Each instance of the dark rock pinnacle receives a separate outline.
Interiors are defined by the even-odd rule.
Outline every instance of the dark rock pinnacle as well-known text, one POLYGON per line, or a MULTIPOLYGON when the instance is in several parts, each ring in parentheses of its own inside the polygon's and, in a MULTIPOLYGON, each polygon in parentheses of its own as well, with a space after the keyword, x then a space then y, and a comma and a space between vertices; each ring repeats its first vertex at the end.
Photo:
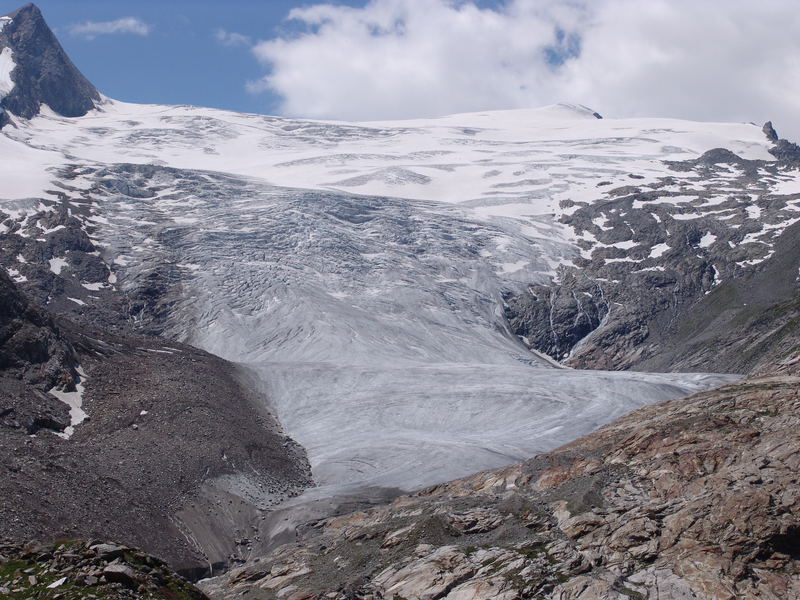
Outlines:
POLYGON ((0 101, 0 127, 10 121, 7 112, 28 119, 38 114, 42 104, 47 104, 54 112, 67 117, 82 116, 95 107, 101 95, 73 64, 46 23, 39 9, 33 4, 27 4, 5 16, 11 19, 0 32, 0 49, 10 48, 15 67, 10 75, 15 87, 0 101))

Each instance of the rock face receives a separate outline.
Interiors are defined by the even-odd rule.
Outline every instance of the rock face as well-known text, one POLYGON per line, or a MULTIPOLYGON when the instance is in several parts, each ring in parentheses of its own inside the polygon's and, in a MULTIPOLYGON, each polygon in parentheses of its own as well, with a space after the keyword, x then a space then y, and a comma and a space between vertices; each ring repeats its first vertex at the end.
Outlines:
POLYGON ((0 18, 0 50, 16 65, 11 72, 13 87, 0 102, 3 109, 20 117, 28 119, 38 114, 43 103, 59 114, 68 117, 82 116, 95 107, 100 100, 100 95, 91 83, 81 74, 68 57, 45 22, 39 9, 33 4, 27 4, 21 8, 0 18))
POLYGON ((49 389, 75 390, 77 358, 72 346, 47 313, 36 308, 21 294, 5 272, 0 271, 0 388, 4 392, 0 397, 0 426, 20 428, 28 434, 34 434, 43 428, 61 431, 69 424, 69 415, 66 405, 46 393, 49 389))
POLYGON ((769 122, 764 129, 779 162, 745 160, 722 148, 706 152, 696 160, 669 163, 674 175, 643 186, 633 178, 630 185, 598 192, 606 201, 573 203, 561 220, 577 233, 583 253, 573 266, 562 266, 556 283, 530 286, 524 294, 507 293, 504 308, 512 330, 531 347, 576 368, 627 369, 661 371, 704 371, 745 373, 771 363, 784 352, 800 344, 797 331, 800 285, 795 275, 800 267, 800 206, 800 188, 792 184, 775 189, 772 184, 796 173, 797 167, 788 141, 780 140, 769 122))
POLYGON ((504 469, 490 471, 403 497, 388 506, 311 523, 299 543, 282 547, 260 560, 203 585, 212 597, 373 599, 519 599, 532 597, 565 600, 800 598, 800 495, 798 486, 800 382, 800 353, 784 359, 780 373, 746 380, 686 399, 650 405, 560 449, 504 469))
POLYGON ((106 598, 110 600, 146 599, 153 600, 207 600, 206 596, 186 580, 177 575, 161 560, 129 547, 78 540, 64 540, 53 543, 32 541, 22 545, 0 543, 0 596, 11 599, 34 598, 68 600, 90 598, 106 598))

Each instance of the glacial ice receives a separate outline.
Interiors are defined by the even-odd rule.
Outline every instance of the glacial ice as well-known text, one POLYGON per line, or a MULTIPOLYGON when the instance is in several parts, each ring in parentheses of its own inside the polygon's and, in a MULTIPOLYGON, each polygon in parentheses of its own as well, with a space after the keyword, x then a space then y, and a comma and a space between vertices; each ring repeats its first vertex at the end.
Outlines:
MULTIPOLYGON (((685 395, 729 379, 714 375, 583 372, 557 368, 533 353, 505 329, 502 294, 552 280, 559 268, 580 256, 576 232, 558 220, 578 203, 597 201, 599 179, 612 187, 630 185, 632 172, 641 186, 671 174, 664 160, 687 160, 715 147, 726 147, 746 158, 771 159, 761 128, 743 124, 695 123, 666 119, 599 120, 573 107, 479 113, 408 122, 352 123, 302 121, 183 106, 142 106, 107 100, 94 112, 69 120, 47 111, 0 136, 0 150, 10 159, 0 167, 6 185, 0 209, 10 212, 22 199, 42 194, 58 165, 79 164, 78 176, 65 183, 78 194, 89 194, 94 184, 110 194, 92 207, 93 235, 121 290, 129 289, 154 269, 164 269, 173 288, 169 334, 251 368, 263 383, 265 396, 287 432, 307 449, 321 497, 372 487, 411 489, 526 457, 570 440, 644 403, 685 395), (108 167, 95 177, 94 166, 108 167)), ((650 249, 653 257, 669 248, 664 243, 650 249)))
MULTIPOLYGON (((501 292, 544 278, 551 256, 571 256, 574 251, 568 242, 540 235, 512 220, 489 223, 471 218, 471 213, 449 205, 403 199, 274 187, 252 179, 164 170, 139 183, 165 188, 152 198, 117 195, 99 204, 109 225, 101 229, 105 253, 127 257, 117 276, 123 289, 158 264, 171 266, 181 289, 173 309, 170 334, 253 369, 260 376, 265 393, 287 433, 306 448, 319 487, 312 495, 330 496, 374 487, 410 490, 487 468, 500 466, 567 442, 644 403, 682 396, 725 380, 726 376, 577 371, 555 368, 533 355, 504 327, 501 292), (509 256, 524 258, 509 271, 509 256)), ((132 185, 139 175, 119 172, 115 176, 132 185)))

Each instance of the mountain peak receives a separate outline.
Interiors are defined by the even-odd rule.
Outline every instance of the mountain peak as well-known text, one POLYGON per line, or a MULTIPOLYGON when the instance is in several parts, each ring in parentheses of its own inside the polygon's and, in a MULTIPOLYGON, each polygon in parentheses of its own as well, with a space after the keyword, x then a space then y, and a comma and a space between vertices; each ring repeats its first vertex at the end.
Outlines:
POLYGON ((19 8, 5 15, 3 15, 13 19, 19 15, 24 14, 29 14, 38 18, 43 19, 42 14, 39 8, 33 3, 27 3, 19 8))
MULTIPOLYGON (((38 114, 43 104, 47 104, 54 112, 67 117, 82 116, 95 107, 100 98, 100 94, 75 66, 66 54, 35 4, 29 3, 0 18, 0 107, 9 113, 28 119, 38 114)), ((8 115, 1 115, 0 125, 8 123, 8 115)))

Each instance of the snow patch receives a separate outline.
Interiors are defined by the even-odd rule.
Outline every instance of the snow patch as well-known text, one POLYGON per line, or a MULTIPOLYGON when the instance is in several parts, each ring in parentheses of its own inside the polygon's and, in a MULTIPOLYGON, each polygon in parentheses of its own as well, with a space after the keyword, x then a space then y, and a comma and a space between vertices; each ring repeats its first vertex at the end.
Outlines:
POLYGON ((63 268, 68 266, 68 262, 64 258, 60 257, 49 259, 50 271, 57 275, 60 275, 63 268))
POLYGON ((705 233, 699 243, 699 247, 704 248, 710 247, 717 240, 717 236, 709 232, 705 233))
POLYGON ((627 240, 608 245, 607 247, 611 247, 626 250, 630 249, 639 245, 639 243, 632 240, 627 240))
POLYGON ((704 215, 698 214, 682 214, 677 213, 669 215, 674 219, 677 220, 694 220, 702 217, 704 215))
POLYGON ((21 274, 17 269, 11 268, 5 268, 8 274, 15 282, 19 283, 23 283, 28 281, 27 277, 21 274))
POLYGON ((604 259, 606 264, 625 262, 630 262, 634 263, 641 262, 633 259, 631 258, 626 257, 622 258, 614 258, 604 259))
POLYGON ((670 249, 669 245, 665 243, 661 243, 656 245, 652 247, 649 257, 652 258, 659 258, 670 249))
POLYGON ((80 366, 76 369, 79 376, 79 379, 75 386, 75 391, 71 392, 64 392, 59 390, 54 387, 48 393, 69 406, 70 410, 70 425, 65 428, 63 432, 56 434, 64 439, 69 439, 73 434, 76 426, 83 422, 89 416, 82 410, 83 398, 83 394, 85 390, 84 383, 88 377, 80 366))
POLYGON ((792 178, 790 179, 782 180, 773 186, 771 192, 778 195, 789 195, 800 194, 800 178, 792 178))
POLYGON ((13 89, 15 85, 11 77, 12 72, 16 66, 11 48, 7 47, 0 52, 0 98, 3 98, 9 94, 13 89))
POLYGON ((42 234, 45 235, 67 228, 63 225, 58 225, 54 227, 49 229, 42 227, 40 223, 38 221, 37 223, 37 227, 42 230, 42 234))
POLYGON ((752 219, 759 219, 761 216, 761 208, 754 204, 752 204, 745 207, 748 217, 752 219))
POLYGON ((592 223, 596 225, 600 229, 603 231, 608 231, 614 229, 606 225, 608 221, 606 217, 600 216, 592 219, 592 223))

